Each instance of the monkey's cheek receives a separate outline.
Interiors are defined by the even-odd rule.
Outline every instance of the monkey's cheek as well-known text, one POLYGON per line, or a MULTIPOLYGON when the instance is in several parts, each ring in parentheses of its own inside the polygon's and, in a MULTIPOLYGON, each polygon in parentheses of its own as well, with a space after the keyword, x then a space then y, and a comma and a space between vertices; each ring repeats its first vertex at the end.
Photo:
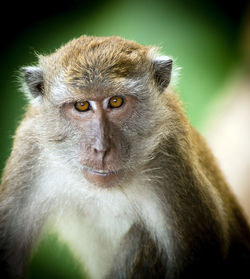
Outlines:
POLYGON ((103 188, 107 188, 114 187, 119 184, 119 183, 122 179, 124 175, 123 171, 119 171, 114 173, 113 172, 106 174, 101 174, 90 172, 86 170, 83 170, 84 177, 92 184, 103 188))

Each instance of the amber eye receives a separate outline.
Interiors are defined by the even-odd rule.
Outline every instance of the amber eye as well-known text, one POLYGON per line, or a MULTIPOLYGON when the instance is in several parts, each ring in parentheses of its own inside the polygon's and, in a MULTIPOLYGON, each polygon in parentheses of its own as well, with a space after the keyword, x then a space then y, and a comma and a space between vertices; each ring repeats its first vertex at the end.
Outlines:
POLYGON ((109 106, 112 108, 118 108, 123 105, 123 98, 117 96, 113 96, 115 97, 110 98, 109 102, 109 106))
POLYGON ((84 112, 89 110, 90 109, 90 105, 88 101, 84 101, 82 102, 76 102, 74 106, 76 110, 78 110, 80 112, 84 112))

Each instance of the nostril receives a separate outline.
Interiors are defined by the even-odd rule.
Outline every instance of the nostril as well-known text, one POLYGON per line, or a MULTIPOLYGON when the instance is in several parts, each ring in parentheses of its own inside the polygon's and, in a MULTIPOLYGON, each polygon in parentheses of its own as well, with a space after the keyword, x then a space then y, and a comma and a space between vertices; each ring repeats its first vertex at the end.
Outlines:
POLYGON ((96 155, 98 154, 102 154, 102 156, 106 155, 111 149, 110 147, 96 147, 96 145, 93 149, 93 150, 96 155))
POLYGON ((94 153, 98 154, 99 153, 105 153, 106 151, 102 149, 94 148, 93 151, 94 149, 94 153))

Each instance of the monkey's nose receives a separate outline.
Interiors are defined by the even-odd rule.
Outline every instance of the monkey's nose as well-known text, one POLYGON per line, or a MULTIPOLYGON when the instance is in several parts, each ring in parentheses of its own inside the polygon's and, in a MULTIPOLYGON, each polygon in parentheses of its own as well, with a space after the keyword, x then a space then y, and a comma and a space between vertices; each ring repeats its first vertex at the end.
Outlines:
POLYGON ((103 159, 110 151, 111 149, 111 147, 108 140, 102 141, 97 140, 93 146, 93 152, 96 157, 99 157, 103 159))

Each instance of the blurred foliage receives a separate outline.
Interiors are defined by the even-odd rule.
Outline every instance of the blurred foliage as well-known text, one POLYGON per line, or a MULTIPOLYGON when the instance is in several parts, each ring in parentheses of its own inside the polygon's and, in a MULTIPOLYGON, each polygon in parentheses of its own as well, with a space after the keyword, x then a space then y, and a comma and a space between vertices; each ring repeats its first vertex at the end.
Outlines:
POLYGON ((81 266, 77 262, 72 256, 68 247, 60 242, 56 234, 46 234, 40 242, 33 257, 32 257, 30 265, 26 279, 60 279, 77 279, 88 278, 83 272, 81 266))
MULTIPOLYGON (((163 53, 173 57, 177 66, 182 68, 180 78, 177 89, 184 103, 191 122, 198 128, 202 126, 209 106, 240 62, 240 55, 238 51, 238 29, 240 25, 233 20, 216 5, 216 1, 199 1, 147 0, 123 0, 119 1, 111 0, 102 1, 94 0, 90 1, 75 1, 76 4, 59 12, 45 18, 40 15, 39 21, 28 27, 16 37, 0 55, 1 65, 0 73, 2 80, 0 87, 1 96, 0 125, 1 138, 0 143, 0 169, 2 169, 11 149, 12 141, 12 135, 23 115, 25 102, 24 98, 18 90, 19 86, 17 80, 18 70, 21 66, 36 63, 35 51, 44 54, 52 52, 61 45, 74 37, 84 34, 101 36, 116 35, 131 39, 143 44, 160 46, 163 53)), ((45 237, 31 263, 30 278, 81 278, 79 269, 75 268, 75 273, 70 273, 71 266, 75 265, 66 246, 61 246, 55 236, 45 237), (46 266, 46 271, 42 268, 46 266)))

